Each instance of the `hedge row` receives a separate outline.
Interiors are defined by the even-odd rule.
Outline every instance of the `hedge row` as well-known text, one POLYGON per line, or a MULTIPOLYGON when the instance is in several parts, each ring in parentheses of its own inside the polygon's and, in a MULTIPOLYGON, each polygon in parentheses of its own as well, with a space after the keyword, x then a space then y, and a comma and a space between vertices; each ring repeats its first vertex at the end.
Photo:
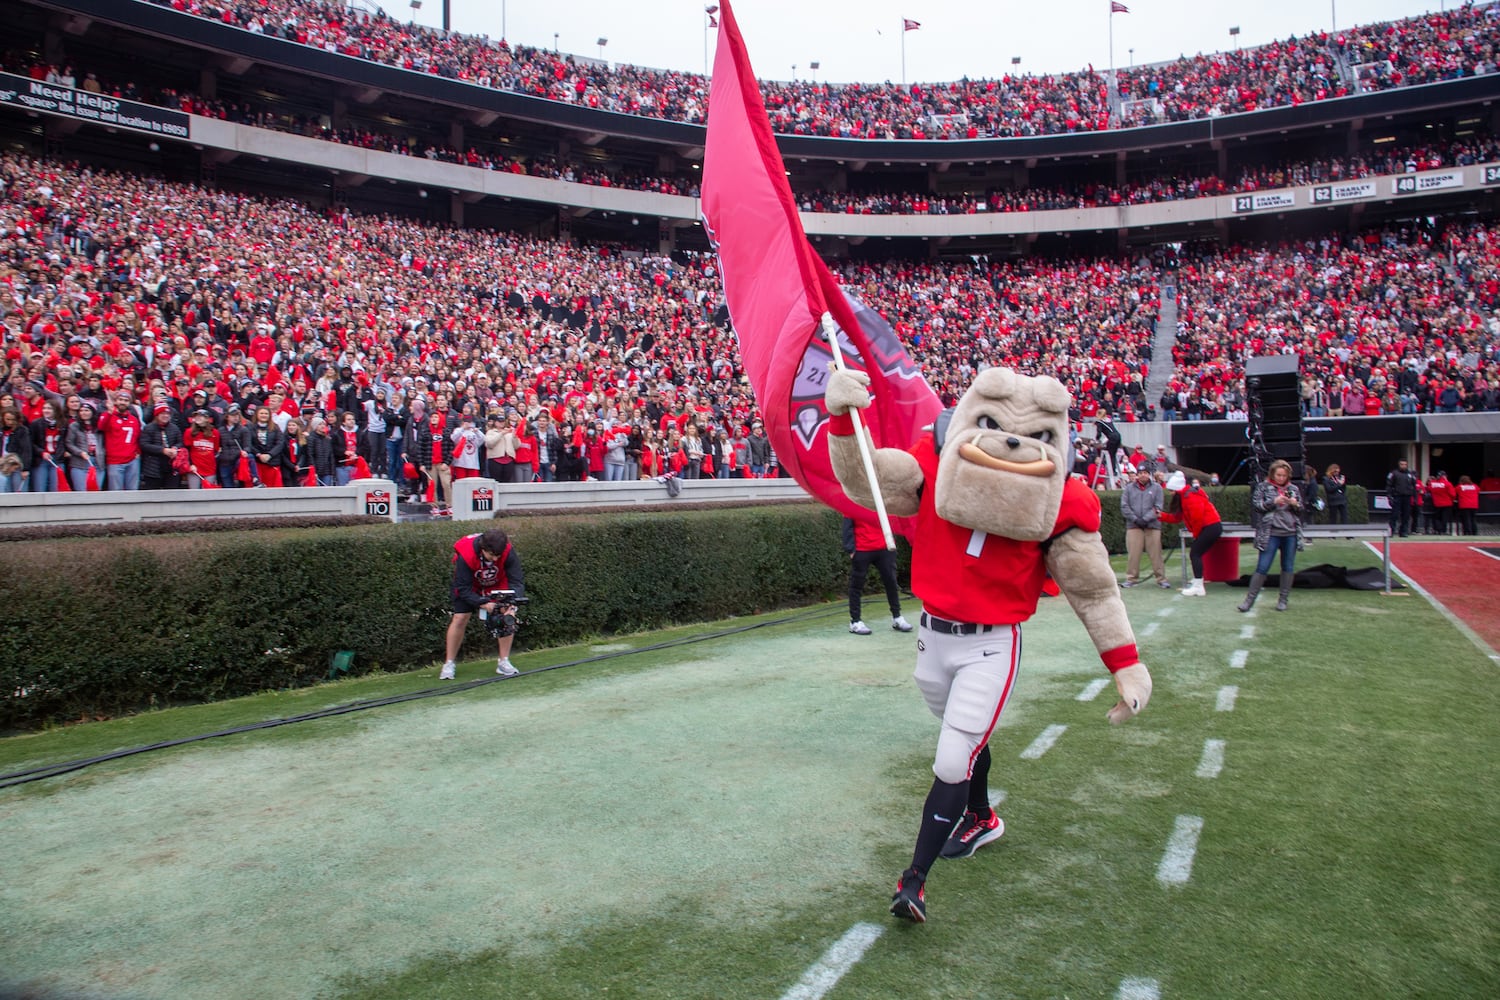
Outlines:
MULTIPOLYGON (((447 617, 451 544, 484 525, 424 524, 354 526, 23 542, 0 545, 6 628, 0 630, 0 730, 313 684, 327 676, 333 653, 354 650, 354 672, 410 669, 439 659, 447 617)), ((593 637, 753 613, 844 593, 848 563, 839 547, 839 515, 818 505, 508 517, 502 522, 522 552, 532 602, 525 614, 521 648, 561 645, 593 637)), ((1117 492, 1102 495, 1104 542, 1116 554, 1125 549, 1117 492)), ((1248 521, 1248 487, 1214 490, 1213 498, 1226 521, 1248 521)), ((494 649, 481 629, 472 627, 466 652, 476 657, 494 649)), ((1365 493, 1350 488, 1351 511, 1364 520, 1365 493)), ((902 543, 899 563, 905 579, 910 554, 902 543)), ((1177 545, 1176 527, 1168 525, 1163 544, 1177 545)))
MULTIPOLYGON (((408 669, 440 660, 447 616, 451 545, 461 535, 484 527, 437 523, 247 533, 24 543, 0 546, 6 627, 0 630, 0 730, 84 717, 112 716, 150 706, 206 701, 314 683, 327 676, 332 653, 353 650, 356 672, 408 669)), ((808 504, 718 511, 506 519, 503 523, 522 553, 532 603, 526 612, 523 645, 534 648, 697 620, 709 620, 824 599, 843 589, 847 569, 839 543, 839 517, 825 508, 808 504)), ((469 630, 470 655, 494 654, 492 643, 476 625, 469 630)))

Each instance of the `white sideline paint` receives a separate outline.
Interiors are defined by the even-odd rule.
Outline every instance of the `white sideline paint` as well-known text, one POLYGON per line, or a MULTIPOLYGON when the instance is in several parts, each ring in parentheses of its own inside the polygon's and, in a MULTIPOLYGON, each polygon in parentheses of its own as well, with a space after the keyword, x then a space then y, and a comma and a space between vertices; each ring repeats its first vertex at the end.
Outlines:
POLYGON ((783 995, 782 1000, 819 1000, 833 988, 847 971, 860 960, 869 947, 883 932, 884 926, 869 923, 860 923, 855 925, 827 950, 804 974, 800 980, 783 995))
POLYGON ((1185 884, 1190 877, 1198 840, 1204 822, 1201 817, 1184 815, 1177 817, 1163 857, 1157 871, 1157 880, 1165 886, 1185 884))
POLYGON ((1157 630, 1160 624, 1159 622, 1151 622, 1144 625, 1139 634, 1140 637, 1144 638, 1152 636, 1157 630))
POLYGON ((1176 610, 1175 606, 1170 605, 1163 608, 1158 612, 1158 616, 1163 618, 1171 616, 1176 610))
POLYGON ((1255 636, 1255 625, 1246 625, 1241 628, 1240 639, 1245 640, 1252 640, 1255 636))
POLYGON ((1201 759, 1195 775, 1200 778, 1212 779, 1217 777, 1222 771, 1224 764, 1224 754, 1226 741, 1219 739, 1209 739, 1205 741, 1201 759))
POLYGON ((1067 729, 1067 725, 1055 724, 1049 726, 1020 754, 1020 758, 1032 760, 1038 759, 1054 746, 1057 740, 1067 729))
POLYGON ((1233 711, 1239 691, 1237 686, 1230 685, 1221 688, 1217 694, 1216 711, 1223 712, 1233 711))
POLYGON ((1160 986, 1158 980, 1147 978, 1127 977, 1121 981, 1119 988, 1116 994, 1116 1000, 1160 1000, 1160 986))
POLYGON ((1110 682, 1109 678, 1097 678, 1089 683, 1076 697, 1076 700, 1082 702, 1089 702, 1093 700, 1108 686, 1110 682))
POLYGON ((1229 660, 1229 667, 1237 669, 1244 669, 1248 660, 1249 654, 1247 650, 1236 650, 1231 653, 1229 660))
POLYGON ((1003 789, 993 789, 989 792, 988 799, 989 803, 992 808, 996 808, 1006 800, 1006 791, 1003 789))
POLYGON ((1477 546, 1468 546, 1469 550, 1477 553, 1483 556, 1500 561, 1500 557, 1477 546))
MULTIPOLYGON (((1500 655, 1479 635, 1424 588, 1392 563, 1391 568, 1393 574, 1399 576, 1415 592, 1427 600, 1452 624, 1479 649, 1494 662, 1500 663, 1500 655)), ((1381 553, 1371 542, 1365 542, 1366 547, 1373 553, 1381 553)))

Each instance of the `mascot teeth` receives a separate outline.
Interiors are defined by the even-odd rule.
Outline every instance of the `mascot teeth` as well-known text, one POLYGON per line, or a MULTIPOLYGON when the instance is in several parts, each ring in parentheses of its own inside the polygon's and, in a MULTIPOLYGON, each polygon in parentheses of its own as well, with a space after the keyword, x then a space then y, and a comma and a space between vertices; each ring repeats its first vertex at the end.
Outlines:
POLYGON ((971 443, 965 442, 958 447, 958 454, 969 462, 999 471, 1044 478, 1052 476, 1056 467, 1052 461, 1044 458, 1022 463, 994 457, 971 443))

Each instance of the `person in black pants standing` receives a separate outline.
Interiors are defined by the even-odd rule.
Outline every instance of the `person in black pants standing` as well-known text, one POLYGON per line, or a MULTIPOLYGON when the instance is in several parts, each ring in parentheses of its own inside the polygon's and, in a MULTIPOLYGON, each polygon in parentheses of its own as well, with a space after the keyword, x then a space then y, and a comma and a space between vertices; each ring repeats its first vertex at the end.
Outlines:
POLYGON ((1413 500, 1417 492, 1417 478, 1408 470, 1408 462, 1403 459, 1398 462, 1397 468, 1388 474, 1386 485, 1388 499, 1390 504, 1390 534, 1406 537, 1410 534, 1413 512, 1413 500))
POLYGON ((870 567, 874 564, 884 585, 892 619, 892 628, 899 632, 911 632, 913 627, 902 617, 896 573, 894 552, 886 548, 883 534, 879 526, 845 517, 843 523, 843 548, 851 557, 851 570, 849 586, 850 633, 869 636, 873 632, 861 619, 861 598, 870 567))

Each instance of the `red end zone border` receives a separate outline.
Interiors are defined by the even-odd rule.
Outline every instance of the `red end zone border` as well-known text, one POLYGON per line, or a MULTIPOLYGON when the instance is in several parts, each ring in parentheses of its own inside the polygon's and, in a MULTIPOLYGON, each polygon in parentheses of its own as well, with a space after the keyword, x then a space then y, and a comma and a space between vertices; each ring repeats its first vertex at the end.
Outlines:
POLYGON ((1500 556, 1489 553, 1500 551, 1500 542, 1476 537, 1470 541, 1438 542, 1393 542, 1391 546, 1392 566, 1405 578, 1488 647, 1485 651, 1493 659, 1500 660, 1500 618, 1494 610, 1500 605, 1500 556))

